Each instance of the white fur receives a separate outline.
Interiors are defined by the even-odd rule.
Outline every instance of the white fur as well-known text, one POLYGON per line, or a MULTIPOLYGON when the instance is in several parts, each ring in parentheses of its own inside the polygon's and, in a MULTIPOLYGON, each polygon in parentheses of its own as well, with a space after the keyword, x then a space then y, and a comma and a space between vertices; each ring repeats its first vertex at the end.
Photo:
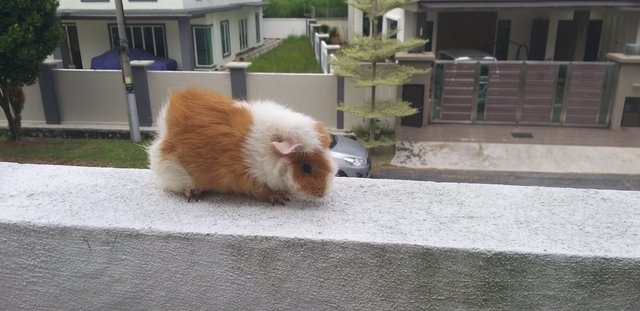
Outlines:
POLYGON ((176 192, 183 192, 189 189, 194 189, 192 179, 188 173, 180 163, 174 159, 168 158, 162 155, 160 149, 165 137, 167 133, 166 120, 166 114, 168 105, 164 105, 159 114, 157 120, 157 124, 158 130, 157 135, 152 144, 146 149, 149 157, 149 166, 151 170, 155 172, 158 185, 163 189, 176 192))
MULTIPOLYGON (((249 103, 245 102, 237 102, 237 104, 250 110, 254 120, 253 124, 244 146, 244 152, 251 176, 257 181, 265 184, 274 191, 298 192, 298 187, 294 181, 293 176, 288 159, 273 152, 271 145, 272 141, 285 140, 292 141, 303 145, 302 152, 311 152, 323 148, 316 129, 316 121, 311 117, 298 113, 272 101, 262 100, 249 103)), ((327 158, 330 158, 327 151, 327 158)))
MULTIPOLYGON (((302 144, 304 152, 311 152, 323 148, 322 144, 316 131, 316 122, 313 118, 296 112, 274 102, 265 100, 250 103, 244 102, 236 102, 236 104, 249 110, 253 118, 253 124, 243 147, 249 173, 257 182, 265 184, 272 190, 300 194, 298 187, 294 181, 288 158, 275 154, 271 146, 272 141, 286 140, 302 144)), ((156 138, 147 149, 150 169, 155 172, 158 185, 163 189, 176 192, 182 192, 194 188, 193 180, 183 166, 176 160, 162 154, 160 148, 167 133, 166 118, 168 103, 161 110, 157 119, 158 132, 156 138)), ((335 165, 329 160, 335 171, 335 165)), ((326 159, 330 159, 328 151, 326 159)), ((331 177, 326 182, 331 183, 331 177)))

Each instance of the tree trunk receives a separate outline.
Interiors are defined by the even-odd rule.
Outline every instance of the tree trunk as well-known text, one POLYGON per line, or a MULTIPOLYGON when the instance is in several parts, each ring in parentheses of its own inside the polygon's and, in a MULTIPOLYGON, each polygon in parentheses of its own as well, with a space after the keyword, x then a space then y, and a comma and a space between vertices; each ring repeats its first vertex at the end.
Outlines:
POLYGON ((2 93, 0 95, 0 105, 2 108, 8 122, 9 132, 10 136, 10 140, 14 141, 18 141, 18 129, 12 112, 10 106, 9 98, 8 89, 4 84, 1 88, 2 93))

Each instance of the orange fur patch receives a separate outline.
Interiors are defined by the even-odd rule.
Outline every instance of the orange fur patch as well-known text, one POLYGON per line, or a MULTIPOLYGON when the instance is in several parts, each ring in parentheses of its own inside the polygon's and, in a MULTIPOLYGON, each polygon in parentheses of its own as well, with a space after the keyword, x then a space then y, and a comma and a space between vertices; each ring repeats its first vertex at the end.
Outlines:
POLYGON ((248 194, 262 200, 267 200, 271 192, 263 185, 256 184, 249 175, 242 149, 245 140, 253 123, 253 118, 247 109, 234 105, 233 100, 223 95, 195 88, 189 88, 185 90, 174 92, 170 97, 166 115, 167 133, 162 145, 162 154, 167 158, 175 158, 186 170, 192 178, 197 190, 208 190, 223 193, 227 192, 248 194))
POLYGON ((313 152, 304 152, 289 154, 289 158, 292 163, 293 177, 297 182, 301 191, 309 195, 321 197, 327 193, 328 184, 327 179, 332 178, 335 173, 325 150, 317 150, 313 152), (305 163, 310 164, 312 168, 311 174, 304 172, 303 168, 302 168, 305 163))
POLYGON ((322 146, 327 149, 329 148, 331 141, 329 134, 324 124, 317 122, 315 126, 316 131, 319 135, 321 142, 322 146))

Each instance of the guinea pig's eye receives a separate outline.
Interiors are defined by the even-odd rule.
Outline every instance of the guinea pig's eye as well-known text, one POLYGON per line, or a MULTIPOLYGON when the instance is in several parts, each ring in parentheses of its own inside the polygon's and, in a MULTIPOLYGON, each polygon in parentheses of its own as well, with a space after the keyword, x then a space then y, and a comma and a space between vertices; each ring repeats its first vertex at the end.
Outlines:
POLYGON ((308 163, 303 163, 302 166, 302 171, 306 174, 311 175, 313 173, 313 169, 311 165, 308 163))

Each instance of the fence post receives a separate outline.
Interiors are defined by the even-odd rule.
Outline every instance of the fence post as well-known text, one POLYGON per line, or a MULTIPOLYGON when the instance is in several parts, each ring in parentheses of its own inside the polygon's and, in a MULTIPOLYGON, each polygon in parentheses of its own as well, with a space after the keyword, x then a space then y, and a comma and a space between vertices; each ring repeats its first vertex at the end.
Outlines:
POLYGON ((329 36, 328 34, 317 34, 316 37, 317 37, 316 42, 316 47, 315 51, 316 55, 316 59, 317 59, 320 64, 322 60, 322 53, 323 39, 327 38, 328 40, 329 36))
POLYGON ((230 73, 232 93, 232 97, 235 99, 247 99, 247 86, 246 82, 247 70, 251 63, 252 62, 230 62, 224 66, 229 69, 230 73))
POLYGON ((340 45, 326 45, 325 47, 327 51, 326 68, 322 68, 325 70, 325 73, 331 73, 331 68, 330 61, 332 57, 336 52, 336 51, 340 49, 340 45))
POLYGON ((316 50, 317 46, 317 40, 316 36, 318 33, 319 27, 322 25, 318 24, 311 24, 310 27, 310 33, 311 31, 310 38, 313 49, 316 50))
MULTIPOLYGON (((340 76, 337 76, 337 104, 344 103, 345 97, 345 82, 344 77, 340 76)), ((337 129, 341 130, 344 129, 344 111, 338 110, 337 111, 337 120, 336 124, 337 129)))
POLYGON ((307 20, 306 29, 306 33, 307 37, 311 37, 312 33, 311 25, 317 24, 316 23, 316 19, 309 19, 307 20))
POLYGON ((152 60, 132 60, 130 63, 132 70, 132 77, 135 84, 135 95, 139 124, 141 126, 152 126, 153 120, 151 109, 147 75, 148 69, 149 66, 155 62, 152 60))
POLYGON ((59 59, 54 59, 52 60, 45 60, 45 65, 39 76, 39 85, 46 124, 61 124, 59 107, 56 90, 55 80, 53 76, 53 68, 63 61, 59 59))

